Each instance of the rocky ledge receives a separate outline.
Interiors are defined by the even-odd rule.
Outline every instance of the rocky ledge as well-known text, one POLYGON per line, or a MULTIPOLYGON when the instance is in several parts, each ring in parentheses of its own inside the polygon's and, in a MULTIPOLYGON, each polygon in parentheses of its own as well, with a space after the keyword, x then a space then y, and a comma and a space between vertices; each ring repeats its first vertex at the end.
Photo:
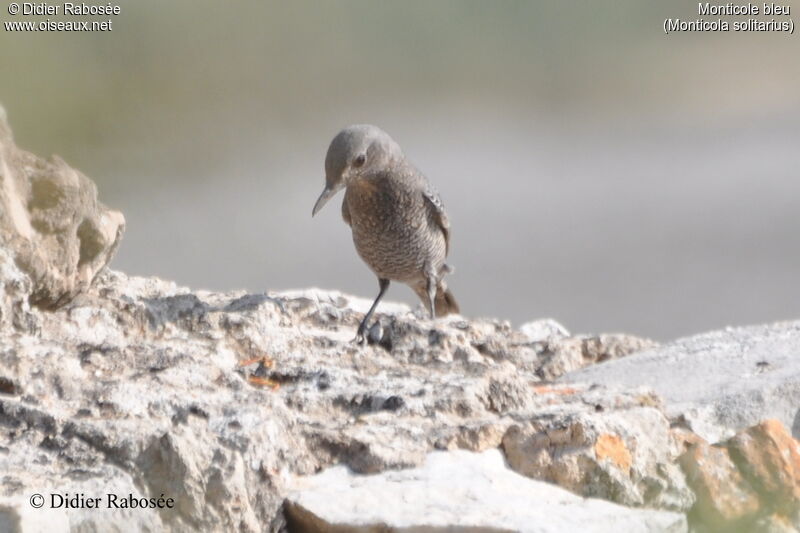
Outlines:
POLYGON ((573 335, 552 320, 534 321, 515 330, 507 322, 453 317, 432 321, 403 305, 383 304, 364 348, 350 342, 369 301, 318 289, 260 294, 196 292, 159 279, 130 277, 104 267, 119 242, 124 219, 97 203, 92 183, 62 163, 47 164, 16 149, 0 116, 0 173, 0 462, 0 531, 312 531, 327 532, 372 531, 795 531, 800 525, 800 448, 797 441, 800 399, 800 322, 714 332, 663 345, 628 335, 573 335), (69 214, 70 224, 32 223, 37 220, 62 220, 53 209, 69 214))

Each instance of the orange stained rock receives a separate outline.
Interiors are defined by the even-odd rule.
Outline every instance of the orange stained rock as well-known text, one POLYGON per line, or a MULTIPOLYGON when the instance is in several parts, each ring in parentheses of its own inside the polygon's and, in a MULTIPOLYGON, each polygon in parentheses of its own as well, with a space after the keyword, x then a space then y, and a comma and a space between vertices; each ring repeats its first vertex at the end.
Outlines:
POLYGON ((262 363, 266 368, 272 368, 274 365, 274 361, 267 357, 262 356, 260 357, 255 357, 250 359, 239 361, 238 366, 243 367, 248 366, 252 364, 258 363, 262 363))
POLYGON ((691 450, 694 445, 708 444, 704 439, 690 430, 678 427, 670 430, 670 433, 673 440, 682 450, 684 452, 691 450))
POLYGON ((252 384, 257 386, 268 387, 276 391, 280 386, 280 384, 270 379, 266 378, 259 377, 253 376, 248 376, 248 382, 252 384))
POLYGON ((537 394, 549 394, 566 395, 570 395, 577 394, 578 390, 574 388, 570 387, 556 387, 548 385, 539 385, 534 387, 534 392, 537 394))
POLYGON ((759 499, 748 483, 744 480, 731 459, 727 449, 717 446, 712 446, 701 439, 690 445, 688 450, 680 458, 679 462, 696 497, 695 511, 700 519, 718 529, 722 529, 743 518, 754 514, 760 509, 759 499))
POLYGON ((769 419, 739 433, 727 442, 727 446, 742 472, 759 491, 775 499, 778 503, 797 505, 800 500, 800 443, 794 439, 782 423, 774 419, 769 419))
POLYGON ((594 446, 595 454, 598 460, 610 459, 620 469, 628 473, 632 464, 632 458, 630 453, 624 442, 618 435, 605 433, 599 436, 596 441, 594 446))

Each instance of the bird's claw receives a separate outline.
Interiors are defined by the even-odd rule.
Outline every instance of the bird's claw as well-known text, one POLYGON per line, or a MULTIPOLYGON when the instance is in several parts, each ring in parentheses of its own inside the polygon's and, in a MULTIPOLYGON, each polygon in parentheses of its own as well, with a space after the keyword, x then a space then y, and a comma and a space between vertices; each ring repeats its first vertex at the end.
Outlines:
POLYGON ((363 331, 359 329, 356 335, 352 340, 351 343, 353 343, 362 346, 366 344, 366 338, 363 331))

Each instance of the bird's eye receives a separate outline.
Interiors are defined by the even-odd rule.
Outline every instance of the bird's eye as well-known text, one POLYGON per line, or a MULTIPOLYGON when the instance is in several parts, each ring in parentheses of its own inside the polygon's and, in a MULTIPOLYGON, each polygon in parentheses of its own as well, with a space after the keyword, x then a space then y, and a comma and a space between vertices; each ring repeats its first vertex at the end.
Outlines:
POLYGON ((367 157, 363 154, 359 154, 355 159, 353 163, 354 167, 360 167, 364 165, 366 158, 367 157))

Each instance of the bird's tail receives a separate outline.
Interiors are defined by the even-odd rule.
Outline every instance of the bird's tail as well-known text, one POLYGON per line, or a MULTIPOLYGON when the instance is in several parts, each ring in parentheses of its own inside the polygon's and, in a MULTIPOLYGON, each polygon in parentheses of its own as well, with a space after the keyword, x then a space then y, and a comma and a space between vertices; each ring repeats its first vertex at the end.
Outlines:
POLYGON ((460 310, 459 306, 452 292, 443 285, 440 285, 437 289, 437 291, 434 302, 435 312, 437 317, 442 317, 451 314, 458 314, 460 310))
MULTIPOLYGON (((437 318, 446 316, 450 314, 456 314, 460 313, 460 309, 452 292, 447 287, 444 281, 439 281, 434 301, 434 311, 437 318)), ((429 298, 425 283, 420 283, 412 287, 423 303, 427 310, 429 298)))

